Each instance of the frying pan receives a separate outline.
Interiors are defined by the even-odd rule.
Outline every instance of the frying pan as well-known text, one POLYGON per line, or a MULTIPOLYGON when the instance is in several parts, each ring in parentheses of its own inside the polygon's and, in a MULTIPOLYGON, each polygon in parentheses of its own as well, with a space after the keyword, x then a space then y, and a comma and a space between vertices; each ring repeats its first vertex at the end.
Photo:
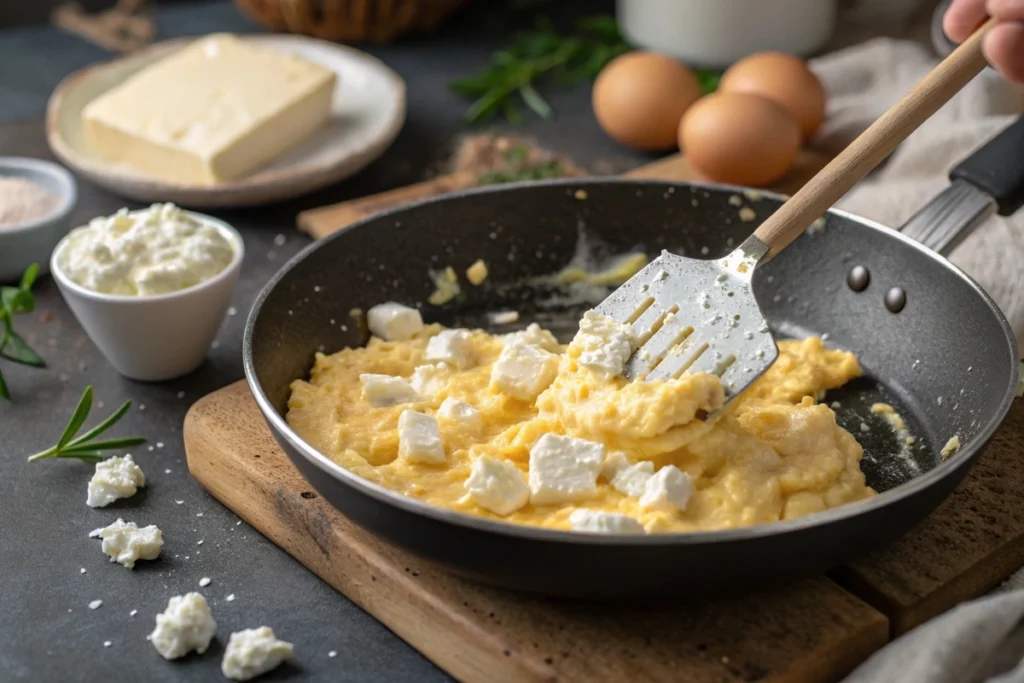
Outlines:
POLYGON ((1010 327, 993 301, 972 279, 942 257, 994 210, 1011 214, 1024 198, 1024 122, 1022 118, 952 171, 953 184, 898 231, 840 211, 829 211, 824 229, 805 235, 755 273, 755 292, 778 337, 828 334, 828 344, 855 352, 867 375, 824 398, 839 403, 838 418, 866 447, 862 467, 877 496, 803 518, 744 528, 698 533, 637 536, 589 535, 508 524, 437 508, 390 491, 350 473, 305 443, 284 421, 291 381, 308 376, 316 352, 364 345, 369 337, 358 312, 383 301, 425 302, 434 288, 427 271, 450 265, 459 273, 481 257, 489 265, 489 279, 448 304, 422 307, 425 321, 463 327, 488 327, 487 312, 513 308, 521 313, 520 327, 535 319, 564 339, 572 336, 582 313, 608 292, 538 283, 585 251, 592 259, 639 249, 721 257, 751 233, 755 223, 739 219, 735 195, 762 217, 776 209, 784 198, 725 186, 612 179, 564 180, 474 189, 379 214, 308 247, 285 265, 257 297, 244 334, 244 369, 255 399, 279 444, 313 487, 349 519, 387 540, 463 576, 500 587, 553 596, 593 599, 661 598, 740 590, 822 573, 910 530, 955 489, 1004 417, 1017 389, 1018 351, 1010 327), (876 400, 892 404, 905 419, 918 444, 909 449, 868 409, 876 400), (939 450, 956 434, 962 447, 945 460, 939 450))

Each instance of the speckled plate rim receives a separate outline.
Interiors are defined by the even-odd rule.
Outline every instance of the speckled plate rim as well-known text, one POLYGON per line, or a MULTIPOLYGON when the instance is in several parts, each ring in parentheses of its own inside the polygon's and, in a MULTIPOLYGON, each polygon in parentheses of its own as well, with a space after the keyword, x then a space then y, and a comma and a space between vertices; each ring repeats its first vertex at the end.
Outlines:
MULTIPOLYGON (((419 201, 365 218, 346 229, 312 243, 291 258, 266 284, 254 300, 243 331, 243 367, 246 381, 258 408, 276 436, 283 438, 309 463, 329 476, 384 504, 445 523, 503 536, 579 545, 633 546, 638 545, 669 546, 679 545, 690 546, 735 542, 749 539, 780 536, 803 529, 828 525, 888 506, 931 486, 958 470, 972 466, 975 457, 1003 423, 1015 398, 1019 369, 1019 353, 1010 325, 995 302, 981 286, 964 271, 942 256, 902 233, 887 226, 842 210, 829 209, 829 213, 851 221, 866 230, 880 232, 942 263, 952 276, 961 278, 996 315, 1008 340, 1013 361, 1008 369, 1008 382, 998 408, 983 427, 951 456, 925 472, 900 485, 871 497, 798 518, 723 530, 645 534, 594 534, 524 525, 490 519, 440 507, 409 497, 363 478, 330 459, 299 436, 273 406, 258 377, 252 352, 255 326, 265 303, 278 284, 294 269, 300 267, 309 255, 343 235, 414 207, 469 195, 506 191, 538 183, 538 180, 475 188, 419 201)), ((663 184, 683 188, 705 188, 717 192, 742 193, 750 188, 710 183, 680 182, 663 184)), ((539 180, 548 185, 580 187, 611 182, 609 178, 539 180)), ((652 180, 619 178, 613 182, 648 187, 652 180)), ((758 190, 761 194, 785 201, 778 193, 758 190)))
POLYGON ((357 49, 298 35, 266 34, 241 34, 236 36, 244 41, 266 46, 295 46, 328 51, 349 62, 362 62, 389 90, 391 101, 388 117, 376 123, 374 133, 351 147, 339 149, 339 154, 325 158, 297 162, 283 168, 268 168, 239 180, 212 185, 190 185, 173 183, 152 178, 123 164, 101 160, 69 139, 62 133, 61 116, 67 116, 69 93, 89 81, 109 75, 114 70, 128 70, 133 65, 144 66, 193 42, 194 38, 178 38, 154 44, 129 56, 121 57, 85 67, 66 76, 55 89, 48 102, 45 120, 46 139, 53 153, 65 164, 93 182, 119 195, 142 201, 171 201, 194 208, 218 208, 256 206, 299 196, 354 175, 382 155, 399 134, 406 118, 406 84, 397 73, 377 58, 357 49))

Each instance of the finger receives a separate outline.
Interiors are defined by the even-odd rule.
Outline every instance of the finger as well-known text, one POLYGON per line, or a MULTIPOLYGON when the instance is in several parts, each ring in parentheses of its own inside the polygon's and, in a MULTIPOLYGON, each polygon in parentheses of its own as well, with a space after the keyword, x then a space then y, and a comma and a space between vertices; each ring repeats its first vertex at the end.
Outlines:
POLYGON ((1024 84, 1024 24, 1013 22, 994 26, 985 37, 983 43, 983 52, 990 63, 1002 72, 1005 77, 1012 81, 1024 84))
POLYGON ((1024 21, 1024 0, 988 0, 986 7, 988 15, 996 18, 1001 21, 1024 21))
POLYGON ((987 18, 985 0, 953 0, 943 18, 943 30, 950 39, 958 43, 962 42, 987 18))

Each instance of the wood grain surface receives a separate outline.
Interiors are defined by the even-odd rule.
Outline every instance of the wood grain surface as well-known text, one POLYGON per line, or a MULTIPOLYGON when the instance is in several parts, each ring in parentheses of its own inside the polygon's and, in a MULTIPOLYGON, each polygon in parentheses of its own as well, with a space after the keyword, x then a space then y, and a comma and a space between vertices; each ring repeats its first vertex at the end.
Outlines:
POLYGON ((459 680, 468 681, 679 680, 693 682, 771 681, 775 683, 815 683, 838 680, 892 637, 993 587, 1024 563, 1024 511, 1018 506, 1024 485, 1024 401, 1015 401, 1007 420, 963 484, 928 520, 894 544, 837 571, 833 576, 799 583, 775 592, 681 607, 609 607, 526 598, 473 584, 426 565, 357 528, 319 497, 277 447, 244 382, 237 382, 202 399, 193 406, 185 421, 184 436, 190 472, 220 501, 459 680))
POLYGON ((887 618, 828 579, 812 579, 775 592, 688 606, 616 607, 529 598, 484 587, 452 576, 378 540, 353 525, 316 494, 277 447, 243 381, 203 398, 191 408, 185 423, 184 434, 190 472, 221 502, 456 678, 471 683, 578 681, 598 682, 645 681, 812 683, 834 682, 887 641, 887 618))
MULTIPOLYGON (((449 193, 477 185, 473 174, 461 173, 445 176, 388 191, 301 212, 297 215, 297 224, 299 229, 317 239, 322 238, 376 213, 416 201, 449 193)), ((672 181, 705 181, 681 154, 674 154, 624 173, 625 177, 672 181)), ((830 157, 808 150, 801 152, 789 173, 769 189, 785 194, 793 194, 828 163, 830 157)))

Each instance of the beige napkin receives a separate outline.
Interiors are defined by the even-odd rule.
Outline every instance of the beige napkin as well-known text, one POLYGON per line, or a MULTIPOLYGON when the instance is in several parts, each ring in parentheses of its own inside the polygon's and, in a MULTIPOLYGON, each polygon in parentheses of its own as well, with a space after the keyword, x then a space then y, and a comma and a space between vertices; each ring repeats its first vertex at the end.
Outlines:
MULTIPOLYGON (((965 156, 1011 122, 1024 108, 1024 89, 1010 84, 990 69, 980 75, 902 144, 886 164, 844 197, 837 206, 897 228, 930 199, 948 185, 948 171, 965 156)), ((931 49, 914 42, 880 38, 815 59, 810 65, 825 85, 830 97, 828 119, 813 145, 827 151, 838 151, 908 91, 939 60, 931 49)), ((951 260, 978 281, 998 303, 1011 324, 1020 347, 1024 350, 1024 209, 1011 218, 992 217, 952 253, 951 260)))

